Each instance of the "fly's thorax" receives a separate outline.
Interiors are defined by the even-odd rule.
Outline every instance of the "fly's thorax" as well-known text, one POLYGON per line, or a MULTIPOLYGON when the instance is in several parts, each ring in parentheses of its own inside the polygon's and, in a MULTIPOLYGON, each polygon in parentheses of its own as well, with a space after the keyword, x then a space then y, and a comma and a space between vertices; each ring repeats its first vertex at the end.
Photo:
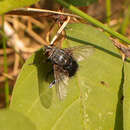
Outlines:
POLYGON ((69 77, 70 77, 74 76, 78 69, 78 64, 74 58, 72 57, 72 53, 68 51, 65 51, 65 50, 54 47, 46 47, 46 51, 48 55, 48 59, 53 63, 51 64, 56 64, 61 67, 63 68, 63 70, 67 71, 69 77))
POLYGON ((65 66, 70 64, 70 61, 71 57, 63 50, 58 48, 57 47, 53 53, 50 58, 51 58, 52 63, 56 64, 60 66, 65 66))

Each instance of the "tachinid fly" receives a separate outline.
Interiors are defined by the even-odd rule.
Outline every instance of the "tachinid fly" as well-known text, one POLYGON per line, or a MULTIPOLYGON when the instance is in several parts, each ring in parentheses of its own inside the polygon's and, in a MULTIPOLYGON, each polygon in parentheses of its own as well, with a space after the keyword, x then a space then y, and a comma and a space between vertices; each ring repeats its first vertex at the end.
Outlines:
POLYGON ((78 69, 78 61, 80 61, 87 58, 88 56, 92 54, 94 49, 90 46, 80 46, 69 48, 61 49, 53 46, 57 38, 61 33, 64 29, 68 23, 70 19, 70 17, 80 18, 82 18, 76 15, 67 13, 59 12, 49 10, 30 8, 20 8, 7 13, 7 14, 12 15, 18 15, 37 16, 52 16, 57 22, 58 20, 61 25, 59 30, 58 30, 56 35, 55 35, 50 43, 50 46, 45 46, 45 54, 53 65, 54 77, 55 79, 50 85, 51 88, 55 83, 56 89, 56 90, 60 99, 64 99, 64 98, 67 94, 66 86, 68 85, 68 79, 75 75, 78 69))
POLYGON ((69 78, 75 75, 77 71, 79 66, 78 63, 80 61, 86 59, 93 53, 94 49, 93 47, 87 45, 85 46, 79 46, 68 48, 62 49, 52 46, 45 46, 45 54, 48 58, 48 59, 53 65, 54 77, 55 79, 50 85, 51 88, 55 83, 57 93, 60 99, 62 100, 67 94, 67 87, 69 78))

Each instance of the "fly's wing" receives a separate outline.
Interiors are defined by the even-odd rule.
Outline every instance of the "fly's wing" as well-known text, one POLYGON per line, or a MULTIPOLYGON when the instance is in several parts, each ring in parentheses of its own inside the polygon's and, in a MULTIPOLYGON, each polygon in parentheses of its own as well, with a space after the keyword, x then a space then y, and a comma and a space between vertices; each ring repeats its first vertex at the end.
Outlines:
POLYGON ((75 57, 73 58, 77 61, 81 61, 88 58, 88 57, 94 53, 94 48, 92 46, 86 45, 84 46, 78 46, 64 49, 66 52, 71 53, 72 57, 75 57))
POLYGON ((68 79, 67 73, 64 72, 58 65, 54 65, 54 72, 55 82, 56 92, 60 100, 63 100, 67 95, 67 88, 69 77, 68 79))

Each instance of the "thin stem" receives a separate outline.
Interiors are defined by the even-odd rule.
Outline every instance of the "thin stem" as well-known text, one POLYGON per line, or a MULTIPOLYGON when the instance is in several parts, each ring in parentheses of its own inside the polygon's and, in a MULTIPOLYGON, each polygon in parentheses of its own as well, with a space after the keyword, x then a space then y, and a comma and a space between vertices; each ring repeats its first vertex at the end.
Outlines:
POLYGON ((70 10, 74 13, 80 16, 88 21, 96 26, 101 28, 105 31, 109 33, 113 36, 114 36, 123 41, 129 44, 130 42, 130 40, 126 37, 117 32, 114 31, 110 28, 106 26, 99 21, 88 15, 77 8, 72 5, 69 4, 62 0, 57 0, 57 2, 58 2, 70 10))
POLYGON ((128 26, 130 23, 130 6, 129 6, 127 11, 126 11, 124 19, 121 26, 120 32, 124 35, 126 34, 126 30, 128 26))
MULTIPOLYGON (((6 46, 6 37, 4 31, 4 16, 2 16, 2 30, 3 34, 2 37, 3 35, 2 39, 3 43, 4 55, 4 73, 6 73, 7 75, 8 71, 8 66, 7 59, 6 46)), ((9 91, 8 78, 5 78, 5 98, 6 108, 9 104, 9 91)))
POLYGON ((60 28, 57 32, 57 33, 53 38, 50 44, 51 45, 53 45, 55 41, 64 29, 70 20, 70 17, 68 16, 67 20, 62 24, 60 28))
POLYGON ((108 26, 111 20, 110 17, 111 19, 110 15, 111 17, 111 0, 106 0, 106 13, 108 26))

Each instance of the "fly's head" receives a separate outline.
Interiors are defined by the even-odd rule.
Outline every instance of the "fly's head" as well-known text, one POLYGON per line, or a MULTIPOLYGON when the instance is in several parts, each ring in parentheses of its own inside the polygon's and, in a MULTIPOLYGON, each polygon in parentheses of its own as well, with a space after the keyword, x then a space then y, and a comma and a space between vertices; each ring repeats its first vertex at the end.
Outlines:
POLYGON ((50 59, 54 51, 54 48, 51 46, 44 46, 45 50, 44 49, 45 53, 45 54, 48 58, 49 59, 50 59))

